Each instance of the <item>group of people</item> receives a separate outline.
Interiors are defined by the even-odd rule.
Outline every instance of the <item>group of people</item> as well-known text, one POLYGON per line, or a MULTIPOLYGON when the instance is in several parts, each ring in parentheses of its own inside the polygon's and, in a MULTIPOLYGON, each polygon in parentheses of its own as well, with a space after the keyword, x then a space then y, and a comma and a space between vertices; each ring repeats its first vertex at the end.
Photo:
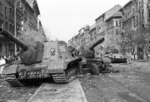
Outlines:
POLYGON ((0 76, 2 74, 4 67, 5 63, 6 65, 6 59, 5 61, 6 57, 5 56, 1 56, 3 57, 0 57, 0 76))

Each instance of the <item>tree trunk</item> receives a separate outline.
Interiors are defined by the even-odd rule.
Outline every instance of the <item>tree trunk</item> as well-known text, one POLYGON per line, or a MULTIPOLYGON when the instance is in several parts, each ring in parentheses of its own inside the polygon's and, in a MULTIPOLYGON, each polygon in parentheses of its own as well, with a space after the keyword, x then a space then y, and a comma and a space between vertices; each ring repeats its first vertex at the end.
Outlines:
POLYGON ((148 51, 148 44, 147 46, 146 44, 145 49, 146 60, 149 60, 148 51))

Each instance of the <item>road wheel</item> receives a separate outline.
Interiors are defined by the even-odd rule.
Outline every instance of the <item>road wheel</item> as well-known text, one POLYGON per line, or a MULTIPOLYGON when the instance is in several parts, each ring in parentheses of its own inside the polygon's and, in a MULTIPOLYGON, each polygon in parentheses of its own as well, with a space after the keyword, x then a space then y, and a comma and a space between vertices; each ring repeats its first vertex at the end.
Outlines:
POLYGON ((92 65, 91 63, 91 69, 90 70, 91 74, 95 75, 99 75, 99 69, 97 65, 93 63, 92 65))

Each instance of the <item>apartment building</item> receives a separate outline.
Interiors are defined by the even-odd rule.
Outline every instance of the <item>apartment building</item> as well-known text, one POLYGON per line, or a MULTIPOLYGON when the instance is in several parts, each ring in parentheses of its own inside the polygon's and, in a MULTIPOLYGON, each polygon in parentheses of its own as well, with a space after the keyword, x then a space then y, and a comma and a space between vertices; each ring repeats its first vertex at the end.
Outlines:
MULTIPOLYGON (((133 55, 135 59, 144 59, 145 53, 145 45, 142 44, 141 45, 139 41, 137 45, 137 38, 139 35, 142 35, 144 41, 150 42, 149 41, 150 37, 144 38, 144 36, 146 36, 141 34, 145 34, 144 29, 149 29, 150 25, 150 19, 149 21, 150 15, 149 0, 130 0, 127 4, 126 3, 122 9, 121 8, 122 15, 123 13, 122 20, 122 39, 123 37, 122 49, 124 53, 129 52, 133 55)), ((147 33, 149 33, 149 32, 145 32, 147 33)))
MULTIPOLYGON (((17 2, 15 1, 17 0, 0 0, 0 27, 1 27, 7 30, 14 35, 15 35, 15 26, 16 28, 16 35, 17 37, 20 33, 21 21, 23 14, 22 9, 21 9, 19 4, 21 3, 17 2), (15 21, 15 16, 16 18, 17 21, 15 21), (16 6, 16 10, 15 8, 16 6)), ((14 53, 15 49, 14 45, 15 47, 14 43, 13 43, 2 36, 0 36, 0 56, 8 56, 9 54, 11 57, 14 53)))
POLYGON ((117 12, 110 17, 110 18, 105 21, 106 25, 106 29, 105 33, 106 31, 105 40, 107 41, 104 42, 104 46, 108 47, 106 49, 106 50, 113 49, 113 48, 118 49, 119 52, 121 52, 121 26, 122 12, 119 11, 117 12))
MULTIPOLYGON (((38 6, 38 2, 37 4, 36 0, 29 1, 25 0, 0 0, 0 27, 1 27, 7 30, 15 36, 19 38, 24 34, 28 34, 29 35, 31 33, 27 32, 27 31, 31 29, 35 31, 35 33, 43 32, 42 34, 43 36, 41 37, 46 37, 44 33, 44 31, 41 23, 38 19, 38 17, 40 14, 38 6), (29 26, 29 27, 24 26, 25 24, 29 26)), ((0 36, 0 56, 14 56, 14 55, 17 50, 17 52, 19 51, 19 47, 15 47, 15 44, 12 42, 8 40, 2 36, 0 36)))

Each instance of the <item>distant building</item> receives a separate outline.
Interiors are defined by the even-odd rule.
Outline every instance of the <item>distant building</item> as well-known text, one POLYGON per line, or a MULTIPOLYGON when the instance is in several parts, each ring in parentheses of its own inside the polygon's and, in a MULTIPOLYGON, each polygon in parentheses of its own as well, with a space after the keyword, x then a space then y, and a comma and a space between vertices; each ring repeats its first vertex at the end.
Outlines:
MULTIPOLYGON (((31 28, 35 30, 37 30, 37 17, 35 16, 35 12, 31 6, 30 7, 30 3, 25 0, 20 0, 22 1, 23 11, 24 9, 24 14, 22 24, 23 25, 26 23, 28 23, 31 28)), ((24 29, 23 27, 22 29, 24 29)))
POLYGON ((24 27, 22 28, 26 35, 27 34, 29 33, 27 32, 32 33, 34 34, 32 35, 36 38, 32 38, 38 41, 44 41, 46 40, 46 36, 41 22, 39 19, 40 13, 37 0, 21 0, 25 3, 22 4, 26 4, 24 6, 24 19, 22 23, 24 24, 22 25, 27 24, 28 24, 29 27, 24 27), (36 35, 37 33, 37 37, 36 35), (41 36, 41 40, 40 38, 41 36))
POLYGON ((81 46, 88 45, 90 42, 90 33, 89 35, 90 30, 90 26, 88 25, 87 25, 83 27, 78 31, 78 34, 73 37, 72 38, 72 39, 68 41, 68 44, 76 48, 76 49, 80 49, 81 46))
POLYGON ((90 42, 88 43, 93 44, 95 42, 96 36, 96 24, 92 24, 94 25, 90 26, 90 33, 89 31, 90 37, 90 42))
MULTIPOLYGON (((105 23, 105 13, 103 14, 96 19, 95 18, 96 26, 96 34, 102 37, 104 37, 106 28, 105 23)), ((95 40, 97 40, 96 38, 95 40)))
MULTIPOLYGON (((95 43, 95 42, 103 37, 107 40, 103 41, 106 43, 108 43, 108 41, 106 37, 108 37, 108 35, 114 36, 112 35, 116 34, 114 35, 120 35, 118 34, 120 31, 119 26, 121 24, 118 24, 120 22, 121 16, 120 14, 119 16, 117 12, 121 9, 121 6, 119 5, 115 5, 115 6, 101 15, 97 18, 95 20, 95 25, 94 23, 91 27, 90 25, 88 30, 85 30, 86 27, 84 27, 79 30, 79 34, 78 34, 74 37, 73 37, 71 41, 70 41, 68 42, 74 42, 77 44, 73 44, 77 46, 85 45, 89 45, 95 43), (107 34, 108 32, 108 27, 110 23, 106 23, 108 22, 109 22, 109 21, 115 26, 111 26, 114 27, 110 29, 113 29, 113 33, 111 34, 107 34), (118 22, 117 24, 119 25, 114 25, 117 22, 118 22), (112 23, 111 21, 113 21, 112 23)), ((106 49, 108 47, 103 45, 105 44, 103 43, 99 45, 94 49, 99 53, 97 54, 101 54, 98 52, 103 52, 104 48, 106 49)), ((113 39, 113 41, 115 40, 117 39, 113 39)), ((115 44, 117 43, 116 41, 115 44)), ((112 44, 111 42, 110 44, 112 44)))
MULTIPOLYGON (((26 11, 28 11, 29 15, 29 22, 32 27, 34 27, 34 29, 38 29, 39 25, 39 21, 38 17, 40 14, 39 8, 38 5, 37 0, 22 0, 26 2, 26 11)), ((27 19, 27 16, 26 17, 27 19)))
POLYGON ((121 51, 121 44, 120 46, 121 40, 121 24, 122 16, 122 12, 119 11, 117 12, 108 19, 105 21, 106 25, 106 31, 105 40, 106 40, 104 44, 104 46, 107 46, 106 50, 112 49, 115 48, 119 50, 120 53, 121 51))
MULTIPOLYGON (((96 25, 96 38, 98 38, 94 40, 96 41, 101 38, 104 37, 105 39, 105 41, 101 44, 99 45, 95 48, 98 53, 99 51, 99 55, 101 52, 102 54, 105 53, 106 50, 111 46, 117 47, 116 46, 114 43, 116 39, 114 37, 114 40, 111 36, 113 36, 116 31, 116 29, 118 34, 120 32, 117 29, 119 27, 111 28, 110 30, 109 26, 115 27, 114 26, 116 22, 119 22, 117 17, 119 16, 116 14, 121 8, 121 6, 120 5, 116 5, 101 15, 97 18, 95 19, 96 25), (114 15, 115 14, 117 15, 114 15)), ((121 19, 120 17, 119 19, 121 19)))

